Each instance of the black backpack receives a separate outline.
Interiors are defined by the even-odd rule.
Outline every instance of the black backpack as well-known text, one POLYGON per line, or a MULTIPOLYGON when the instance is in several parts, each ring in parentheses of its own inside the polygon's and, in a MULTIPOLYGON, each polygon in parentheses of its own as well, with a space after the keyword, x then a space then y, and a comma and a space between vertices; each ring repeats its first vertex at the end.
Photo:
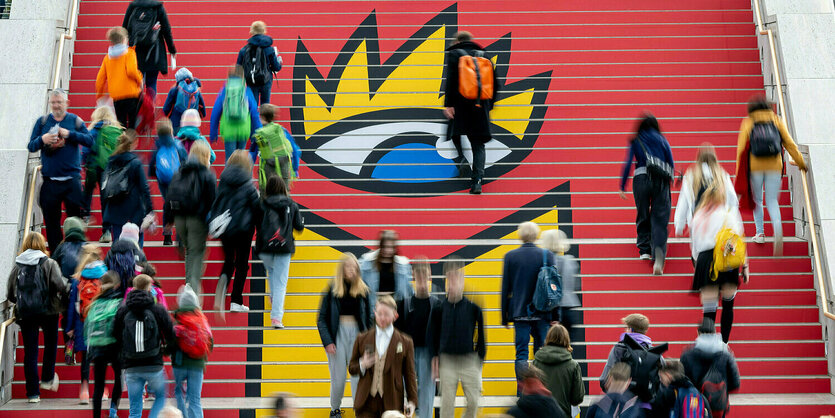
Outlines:
POLYGON ((667 351, 668 347, 667 343, 647 349, 627 334, 621 343, 625 351, 620 361, 629 365, 631 369, 632 382, 630 386, 630 391, 639 397, 642 401, 647 402, 651 401, 660 387, 660 380, 658 372, 661 365, 662 354, 667 351))
POLYGON ((226 189, 224 193, 219 193, 211 209, 211 216, 209 224, 209 231, 210 235, 216 238, 227 236, 233 236, 239 233, 249 231, 252 226, 252 211, 249 205, 249 200, 241 198, 240 194, 235 192, 234 190, 226 189))
POLYGON ((169 186, 167 197, 171 210, 175 214, 191 214, 196 213, 199 208, 201 202, 200 197, 202 190, 202 185, 200 181, 200 174, 198 170, 190 170, 186 172, 182 170, 175 174, 169 186))
POLYGON ((290 205, 281 210, 277 210, 264 204, 264 215, 261 225, 260 244, 260 250, 265 252, 272 253, 282 252, 289 245, 288 237, 292 238, 292 229, 291 209, 290 205))
POLYGON ((156 45, 159 37, 159 28, 154 27, 158 24, 157 7, 136 7, 128 20, 128 28, 130 32, 129 36, 132 44, 143 47, 150 47, 156 45))
POLYGON ((120 200, 128 196, 130 190, 129 175, 129 170, 131 163, 114 169, 113 164, 109 164, 104 174, 104 177, 101 186, 103 196, 105 200, 112 201, 120 200))
POLYGON ((779 155, 782 150, 782 138, 779 131, 774 123, 770 122, 755 123, 752 128, 750 135, 750 150, 751 154, 757 157, 766 157, 779 155))
POLYGON ((662 158, 654 155, 650 153, 641 139, 636 137, 634 141, 637 141, 644 153, 646 160, 646 168, 648 176, 652 179, 657 179, 667 182, 671 182, 675 174, 673 167, 662 158))
POLYGON ((270 66, 267 55, 264 51, 264 48, 250 44, 245 47, 243 65, 245 78, 248 84, 258 86, 266 85, 271 79, 273 75, 270 66))
POLYGON ((18 318, 23 319, 40 315, 46 314, 49 307, 49 284, 47 278, 44 274, 43 264, 48 260, 48 257, 43 257, 34 265, 26 265, 17 263, 18 270, 16 296, 17 300, 15 305, 18 318))
POLYGON ((124 319, 125 323, 122 333, 123 354, 128 359, 132 360, 149 358, 159 356, 161 349, 161 345, 159 328, 155 317, 149 308, 139 312, 129 310, 124 319))

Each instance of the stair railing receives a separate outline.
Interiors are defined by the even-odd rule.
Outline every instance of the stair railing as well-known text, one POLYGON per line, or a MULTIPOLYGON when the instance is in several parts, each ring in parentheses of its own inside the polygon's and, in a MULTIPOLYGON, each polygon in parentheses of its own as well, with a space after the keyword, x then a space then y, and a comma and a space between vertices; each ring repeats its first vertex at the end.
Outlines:
POLYGON ((64 34, 59 38, 58 52, 56 59, 51 88, 53 90, 59 88, 62 59, 66 41, 74 39, 74 35, 76 31, 78 10, 79 6, 79 0, 73 0, 69 17, 70 23, 65 30, 64 34))
MULTIPOLYGON (((809 172, 803 168, 800 175, 804 199, 804 203, 813 255, 815 273, 820 291, 822 314, 828 318, 835 321, 835 314, 831 313, 829 307, 829 295, 824 278, 824 271, 821 260, 823 255, 820 249, 816 227, 817 221, 816 214, 812 207, 808 182, 809 172)), ((781 78, 781 73, 777 56, 774 37, 772 30, 764 27, 761 9, 760 0, 752 0, 754 5, 757 24, 757 34, 767 36, 771 62, 771 68, 777 92, 778 114, 783 123, 787 126, 786 109, 781 78)))

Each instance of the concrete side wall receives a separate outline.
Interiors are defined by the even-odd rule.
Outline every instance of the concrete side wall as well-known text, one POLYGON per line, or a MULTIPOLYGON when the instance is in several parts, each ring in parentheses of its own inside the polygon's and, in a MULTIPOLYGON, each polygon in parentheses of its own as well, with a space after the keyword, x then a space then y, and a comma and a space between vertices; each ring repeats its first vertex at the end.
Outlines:
MULTIPOLYGON (((814 226, 819 235, 824 255, 821 259, 825 276, 830 278, 829 290, 820 288, 818 292, 828 292, 829 300, 833 299, 835 283, 831 280, 835 265, 835 118, 832 110, 835 106, 835 12, 835 5, 832 0, 762 0, 768 26, 775 33, 778 54, 790 128, 797 142, 801 144, 810 164, 812 203, 818 222, 814 226)), ((791 166, 788 171, 790 177, 795 218, 798 222, 797 234, 809 239, 808 218, 804 204, 799 170, 791 166)), ((774 85, 771 67, 771 60, 766 38, 761 36, 760 41, 766 85, 774 85)), ((835 348, 835 322, 821 317, 830 354, 835 348)), ((835 375, 835 356, 829 355, 829 375, 835 375)), ((830 310, 835 312, 834 305, 830 303, 830 310)))

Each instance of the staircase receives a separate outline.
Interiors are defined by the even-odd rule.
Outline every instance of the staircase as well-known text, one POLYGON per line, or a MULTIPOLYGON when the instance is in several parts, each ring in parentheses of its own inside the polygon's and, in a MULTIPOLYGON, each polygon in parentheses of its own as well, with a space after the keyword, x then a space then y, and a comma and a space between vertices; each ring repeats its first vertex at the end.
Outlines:
MULTIPOLYGON (((302 207, 308 229, 299 236, 289 282, 284 330, 270 329, 264 267, 255 259, 244 294, 251 313, 220 316, 208 309, 217 342, 205 374, 203 398, 206 417, 263 417, 270 393, 285 391, 300 395, 305 416, 328 416, 329 373, 316 328, 317 306, 342 250, 360 254, 373 247, 379 229, 396 229, 401 235, 401 253, 409 257, 424 255, 435 261, 453 253, 465 258, 469 295, 486 309, 488 352, 484 370, 484 413, 502 412, 514 400, 513 333, 500 325, 499 298, 502 256, 517 245, 515 225, 533 219, 544 229, 561 228, 571 237, 582 278, 582 321, 571 337, 591 395, 601 394, 597 381, 611 346, 623 330, 619 319, 631 312, 644 312, 653 323, 649 333, 655 341, 669 341, 673 359, 693 340, 701 312, 698 296, 688 291, 692 274, 687 239, 672 237, 664 276, 651 277, 651 266, 636 257, 633 203, 618 199, 617 185, 628 139, 640 112, 648 109, 658 116, 681 171, 693 161, 700 142, 712 142, 725 169, 733 173, 737 131, 749 97, 764 90, 750 3, 744 0, 621 1, 512 3, 497 1, 281 2, 195 2, 171 0, 165 2, 178 50, 177 62, 201 78, 207 105, 212 104, 254 20, 265 20, 285 61, 271 100, 281 108, 280 122, 290 129, 303 151, 301 176, 292 193, 302 207), (468 30, 492 52, 504 85, 492 116, 497 140, 489 144, 484 195, 473 197, 446 158, 452 155, 440 112, 445 41, 459 28, 468 30)), ((733 417, 812 416, 835 412, 807 244, 788 237, 783 258, 771 257, 772 243, 750 245, 752 280, 738 293, 732 343, 742 375, 741 393, 732 397, 733 417)), ((82 0, 71 84, 71 109, 88 120, 94 106, 94 79, 107 45, 103 39, 106 28, 120 24, 128 1, 82 0)), ((2 408, 4 417, 43 416, 79 417, 89 415, 87 407, 76 406, 79 368, 60 365, 61 387, 57 394, 44 393, 41 405, 25 405, 22 365, 17 364, 12 403, 2 408)), ((161 247, 161 235, 146 237, 145 253, 155 264, 170 303, 183 280, 184 267, 173 247, 161 247)), ((223 260, 219 242, 210 242, 203 291, 213 293, 223 260)), ((785 182, 781 200, 785 236, 794 236, 789 196, 785 182)), ((160 79, 159 106, 174 79, 171 74, 160 79)), ((444 289, 440 263, 432 264, 436 292, 444 289)), ((224 162, 222 145, 216 143, 218 175, 224 162)), ((157 210, 163 206, 155 181, 151 186, 157 210)), ((149 159, 150 138, 137 151, 149 159)), ((746 216, 746 234, 754 235, 751 215, 746 216)), ((91 241, 101 234, 94 225, 89 234, 91 241)), ((349 397, 342 405, 353 416, 349 397)))

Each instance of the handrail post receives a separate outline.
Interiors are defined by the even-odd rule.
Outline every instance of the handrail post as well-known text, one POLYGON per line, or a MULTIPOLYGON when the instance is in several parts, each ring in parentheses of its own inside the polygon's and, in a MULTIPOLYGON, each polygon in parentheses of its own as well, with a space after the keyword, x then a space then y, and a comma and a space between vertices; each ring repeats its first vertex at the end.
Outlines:
POLYGON ((70 16, 69 14, 70 23, 59 39, 58 51, 51 85, 51 89, 54 90, 59 87, 62 61, 66 40, 73 40, 77 24, 77 17, 79 5, 79 0, 72 0, 72 5, 70 9, 70 16))

